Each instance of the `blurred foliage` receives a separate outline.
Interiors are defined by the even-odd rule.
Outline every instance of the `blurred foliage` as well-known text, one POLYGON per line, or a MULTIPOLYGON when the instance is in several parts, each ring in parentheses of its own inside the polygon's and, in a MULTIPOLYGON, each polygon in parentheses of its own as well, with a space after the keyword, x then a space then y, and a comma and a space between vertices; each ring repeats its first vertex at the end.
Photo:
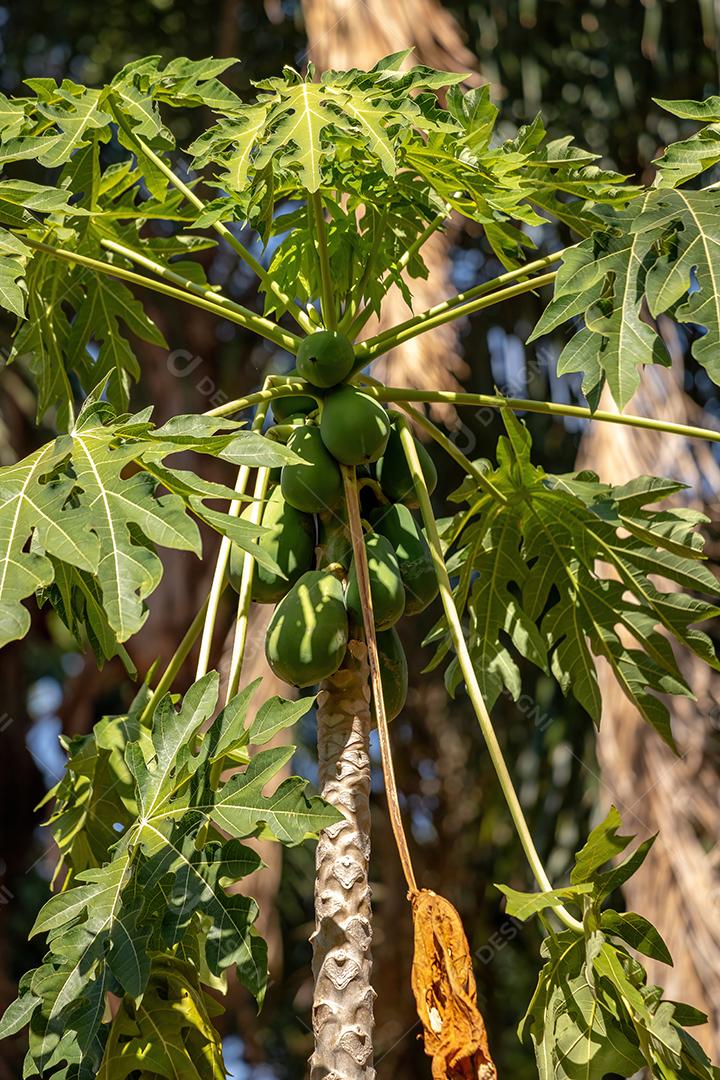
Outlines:
MULTIPOLYGON (((665 144, 694 128, 658 110, 651 98, 695 98, 716 92, 720 30, 713 0, 474 0, 446 4, 456 15, 501 108, 502 121, 508 133, 541 110, 552 135, 569 134, 627 174, 643 175, 665 144)), ((422 885, 442 888, 465 918, 495 1056, 502 1074, 529 1080, 536 1075, 531 1051, 518 1043, 515 1028, 534 987, 538 941, 505 914, 494 880, 522 889, 532 886, 474 722, 462 700, 448 705, 437 681, 429 680, 410 695, 408 710, 394 726, 398 778, 412 826, 414 856, 422 885)), ((277 74, 285 63, 302 65, 306 57, 301 5, 295 0, 138 0, 39 0, 0 7, 0 90, 18 93, 23 78, 43 75, 92 83, 106 80, 129 60, 148 54, 240 57, 227 82, 242 95, 252 80, 277 74)), ((31 808, 42 790, 39 765, 48 762, 48 741, 34 741, 32 759, 24 736, 53 717, 74 733, 86 729, 105 712, 123 710, 132 691, 119 668, 109 665, 98 675, 75 656, 57 628, 37 616, 28 642, 7 652, 0 668, 11 725, 0 724, 0 816, 5 877, 0 894, 0 1007, 13 996, 12 979, 37 959, 23 942, 33 911, 45 899, 44 837, 39 837, 31 808), (29 708, 28 690, 49 676, 63 697, 58 708, 29 708)), ((539 848, 553 877, 561 877, 586 829, 597 791, 591 724, 550 680, 526 672, 519 708, 503 696, 493 713, 539 848)), ((310 1044, 309 932, 312 918, 312 852, 301 847, 288 852, 277 900, 285 964, 259 1018, 239 992, 222 1030, 240 1033, 249 1067, 238 1076, 293 1079, 302 1075, 310 1044)), ((145 375, 134 405, 157 401, 158 414, 198 408, 215 393, 231 395, 254 386, 269 367, 282 368, 288 359, 229 326, 217 327, 199 311, 178 318, 164 300, 151 301, 171 349, 138 351, 145 375)), ((418 1040, 409 982, 410 918, 380 785, 376 781, 374 861, 378 1077, 402 1080, 427 1075, 428 1067, 418 1040)), ((523 342, 541 310, 537 299, 526 294, 509 310, 475 317, 464 330, 462 347, 471 371, 467 387, 486 393, 496 384, 515 394, 570 399, 578 387, 554 376, 555 343, 525 351, 523 342)), ((159 602, 135 657, 140 666, 168 650, 190 620, 204 581, 188 562, 168 567, 168 574, 183 575, 188 587, 159 602)), ((0 374, 0 459, 30 448, 33 405, 28 386, 12 368, 0 374)), ((529 418, 538 463, 555 473, 571 469, 582 428, 537 416, 529 418)), ((454 282, 460 289, 499 271, 470 230, 458 238, 453 252, 454 282)), ((222 248, 206 256, 206 272, 245 304, 258 305, 254 281, 222 248)), ((457 442, 472 456, 493 456, 500 418, 481 412, 464 414, 457 442)), ((416 680, 428 656, 418 645, 433 620, 420 618, 407 645, 416 680)), ((313 777, 314 724, 303 722, 297 770, 313 777)), ((0 1046, 0 1080, 18 1076, 17 1045, 0 1046)), ((187 146, 196 133, 191 114, 180 112, 173 119, 179 139, 187 146)), ((548 247, 563 241, 548 234, 548 247)), ((703 385, 689 385, 702 398, 703 385)), ((448 475, 448 490, 460 478, 448 475)))

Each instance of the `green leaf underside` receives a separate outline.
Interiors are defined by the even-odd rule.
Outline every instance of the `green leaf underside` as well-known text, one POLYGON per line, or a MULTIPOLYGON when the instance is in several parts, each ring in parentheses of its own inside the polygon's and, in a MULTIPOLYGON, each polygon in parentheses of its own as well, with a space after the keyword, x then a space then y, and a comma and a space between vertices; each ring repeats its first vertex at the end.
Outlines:
MULTIPOLYGON (((600 483, 593 473, 554 477, 532 465, 530 436, 522 423, 509 410, 503 413, 508 433, 498 444, 498 468, 487 477, 507 501, 501 503, 468 479, 453 498, 468 505, 444 530, 450 550, 448 569, 457 579, 455 602, 468 621, 468 644, 482 690, 491 705, 505 688, 517 701, 521 688, 518 654, 555 675, 565 695, 571 692, 597 723, 602 708, 595 657, 604 656, 625 695, 672 746, 668 709, 654 693, 689 694, 667 639, 672 637, 716 668, 718 664, 710 638, 693 626, 717 614, 718 609, 689 595, 689 590, 717 593, 715 578, 703 563, 702 538, 695 527, 704 517, 686 509, 647 510, 647 506, 682 489, 680 484, 644 477, 618 488, 600 483), (677 588, 662 591, 663 579, 677 588)), ((440 642, 435 663, 445 656, 450 646, 442 620, 428 638, 440 642)), ((452 693, 462 679, 456 662, 452 661, 445 678, 452 693)))
MULTIPOLYGON (((562 892, 564 899, 581 903, 585 914, 583 934, 567 931, 547 937, 540 950, 545 961, 532 1000, 519 1028, 520 1037, 533 1043, 540 1080, 600 1080, 609 1072, 628 1078, 644 1067, 659 1080, 690 1078, 713 1080, 716 1072, 702 1049, 682 1026, 705 1022, 703 1015, 682 1004, 664 1000, 661 988, 649 984, 642 966, 625 947, 625 943, 668 964, 671 958, 657 930, 636 914, 600 910, 612 887, 612 873, 603 867, 625 849, 632 839, 617 835, 621 817, 613 806, 605 820, 596 827, 576 860, 571 876, 572 885, 564 890, 556 890, 543 905, 542 894, 524 894, 500 885, 508 900, 508 913, 521 918, 555 905, 562 892)), ((642 845, 625 861, 637 868, 648 849, 642 845)))
MULTIPOLYGON (((222 1077, 220 1046, 209 1019, 214 1011, 200 985, 216 986, 228 967, 235 965, 240 979, 261 1002, 266 982, 266 946, 255 930, 256 903, 230 887, 261 866, 260 858, 241 840, 259 834, 296 845, 339 819, 338 812, 305 793, 306 781, 292 776, 267 795, 267 785, 293 752, 292 746, 247 754, 255 726, 246 724, 248 704, 258 684, 233 699, 205 732, 218 700, 218 676, 213 672, 191 687, 178 709, 167 696, 156 707, 150 729, 140 726, 137 713, 103 720, 91 734, 71 741, 68 772, 53 793, 55 805, 50 822, 70 882, 41 909, 32 933, 47 936, 48 952, 41 966, 24 978, 19 999, 6 1013, 0 1031, 7 1033, 30 1021, 30 1048, 26 1066, 50 1073, 62 1063, 79 1068, 78 1076, 126 1076, 122 1064, 143 1051, 138 1029, 158 1027, 150 1054, 184 1063, 191 1042, 177 1044, 178 1031, 188 1025, 206 1049, 194 1066, 199 1077, 222 1077), (108 991, 124 999, 122 1010, 109 1025, 104 1000, 108 991), (162 986, 170 999, 164 1008, 149 1008, 162 986), (224 780, 218 779, 232 761, 235 772, 224 780), (139 1036, 126 1046, 126 1034, 139 1036)), ((266 703, 257 734, 290 725, 312 706, 314 698, 289 703, 276 698, 266 703)))
POLYGON ((155 545, 201 554, 200 533, 191 513, 255 555, 261 564, 277 569, 255 542, 263 529, 206 506, 202 499, 218 495, 214 488, 204 492, 201 480, 189 487, 180 473, 176 492, 174 469, 161 463, 165 457, 186 450, 270 467, 293 458, 286 448, 239 429, 230 422, 208 418, 201 435, 195 418, 176 417, 173 426, 153 431, 146 412, 135 417, 116 417, 108 403, 89 399, 69 435, 60 436, 17 464, 0 468, 0 645, 25 636, 31 620, 23 601, 37 591, 56 606, 65 624, 77 634, 83 625, 100 659, 107 659, 141 627, 148 613, 144 602, 160 581, 163 567, 155 551, 155 545), (157 494, 158 481, 168 489, 167 494, 157 494))
POLYGON ((558 360, 558 373, 583 372, 583 391, 594 408, 605 382, 621 409, 628 404, 640 383, 640 368, 651 363, 669 364, 669 357, 650 320, 665 314, 680 323, 698 325, 706 330, 692 345, 692 354, 717 384, 720 377, 720 192, 673 190, 661 187, 633 200, 625 210, 606 211, 603 229, 567 252, 556 278, 553 299, 544 311, 529 340, 551 332, 568 320, 582 318, 584 325, 569 340, 558 360))

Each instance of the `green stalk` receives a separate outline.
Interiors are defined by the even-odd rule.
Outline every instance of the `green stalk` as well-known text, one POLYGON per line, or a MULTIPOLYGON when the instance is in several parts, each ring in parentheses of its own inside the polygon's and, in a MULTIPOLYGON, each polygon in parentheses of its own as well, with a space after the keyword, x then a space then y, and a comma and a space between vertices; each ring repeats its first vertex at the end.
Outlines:
MULTIPOLYGON (((229 537, 223 535, 219 548, 209 594, 196 672, 196 680, 204 676, 208 671, 215 627, 221 598, 228 584, 227 571, 232 542, 229 537)), ((250 475, 250 467, 244 464, 238 471, 235 487, 236 492, 240 495, 244 495, 250 475)), ((238 517, 243 502, 239 499, 231 502, 228 508, 228 517, 238 517)))
POLYGON ((284 330, 271 321, 248 310, 246 314, 225 307, 219 299, 210 300, 207 296, 198 296, 185 289, 181 289, 99 260, 24 236, 22 241, 33 249, 42 251, 57 258, 165 295, 201 308, 252 331, 294 354, 301 339, 296 335, 284 330))
POLYGON ((241 411, 255 404, 269 404, 276 398, 296 395, 313 396, 317 395, 317 388, 300 380, 287 378, 279 376, 270 376, 265 382, 272 384, 265 389, 253 393, 241 398, 232 400, 205 412, 203 415, 212 416, 224 416, 241 411))
MULTIPOLYGON (((232 542, 229 537, 223 535, 217 557, 208 602, 196 673, 196 681, 208 672, 213 636, 221 598, 227 585, 227 570, 232 542)), ((245 493, 251 470, 249 466, 243 464, 238 471, 234 490, 242 497, 245 493)), ((267 410, 267 397, 258 404, 257 413, 250 428, 254 431, 262 431, 267 410)), ((242 503, 240 498, 231 502, 228 509, 228 515, 236 518, 240 514, 242 503)))
POLYGON ((359 370, 378 356, 419 335, 453 320, 462 318, 483 309, 541 287, 554 281, 558 272, 554 271, 499 290, 495 290, 465 303, 453 305, 446 301, 369 340, 359 343, 355 348, 357 360, 354 370, 359 370))
POLYGON ((310 197, 316 231, 316 240, 319 263, 321 284, 321 301, 323 320, 326 327, 331 330, 336 329, 337 321, 333 296, 332 279, 322 198, 319 192, 314 192, 310 197))
MULTIPOLYGON (((262 265, 223 222, 213 222, 212 228, 222 237, 256 274, 265 290, 273 293, 280 303, 283 310, 289 313, 306 332, 310 332, 312 328, 309 320, 303 311, 297 307, 268 273, 262 265)), ((111 101, 110 106, 114 119, 134 148, 151 162, 185 198, 201 212, 205 209, 205 204, 142 139, 132 131, 125 118, 111 101)))
POLYGON ((202 628, 208 604, 207 598, 197 613, 172 657, 161 678, 152 692, 140 716, 140 724, 145 725, 149 722, 156 706, 166 692, 170 689, 175 678, 192 648, 202 628))
MULTIPOLYGON (((251 554, 244 552, 232 654, 227 682, 226 697, 226 704, 234 697, 238 690, 240 677, 247 639, 252 587, 255 565, 255 561, 251 554)), ((248 517, 251 524, 260 525, 271 469, 263 467, 258 469, 251 507, 248 517)))
POLYGON ((112 240, 102 239, 101 244, 104 248, 122 256, 195 295, 206 298, 228 310, 236 313, 244 317, 257 318, 256 314, 249 309, 233 301, 210 286, 203 286, 161 264, 156 262, 145 255, 112 240))
MULTIPOLYGON (((450 581, 443 557, 441 544, 429 496, 412 434, 406 421, 401 419, 399 426, 401 438, 407 461, 412 474, 440 591, 441 598, 450 634, 469 697, 477 717, 497 776, 519 838, 529 864, 541 890, 552 891, 552 886, 535 846, 482 694, 462 630, 461 622, 454 600, 450 581)), ((563 924, 578 933, 583 933, 583 925, 561 905, 553 909, 563 924)))
POLYGON ((499 396, 447 391, 426 391, 396 387, 378 386, 368 388, 368 392, 380 400, 400 404, 406 401, 426 403, 445 403, 461 406, 485 407, 500 410, 506 409, 555 416, 564 416, 605 422, 716 442, 720 442, 720 431, 632 414, 615 413, 602 410, 593 411, 586 407, 549 402, 499 396))

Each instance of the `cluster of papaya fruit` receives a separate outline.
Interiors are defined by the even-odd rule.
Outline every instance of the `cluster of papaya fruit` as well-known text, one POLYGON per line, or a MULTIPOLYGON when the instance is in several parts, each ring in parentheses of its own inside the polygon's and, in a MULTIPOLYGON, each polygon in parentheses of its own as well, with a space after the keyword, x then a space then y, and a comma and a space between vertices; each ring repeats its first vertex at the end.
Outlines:
MULTIPOLYGON (((304 464, 286 465, 273 473, 261 520, 265 531, 258 542, 285 576, 256 564, 251 599, 277 605, 267 631, 266 652, 271 669, 282 679, 301 688, 313 685, 339 670, 353 625, 362 627, 362 613, 356 570, 344 508, 341 464, 356 467, 387 719, 395 718, 405 704, 408 682, 407 660, 395 625, 403 615, 414 615, 425 609, 437 595, 437 583, 428 542, 413 510, 417 507, 415 489, 396 425, 380 401, 344 381, 354 368, 352 343, 335 331, 320 331, 303 340, 297 358, 297 373, 318 391, 317 397, 295 395, 273 399, 273 413, 278 432, 304 464)), ((434 465, 423 446, 416 444, 428 490, 433 491, 437 479, 434 465)), ((229 573, 231 584, 239 590, 244 552, 232 548, 229 573)))

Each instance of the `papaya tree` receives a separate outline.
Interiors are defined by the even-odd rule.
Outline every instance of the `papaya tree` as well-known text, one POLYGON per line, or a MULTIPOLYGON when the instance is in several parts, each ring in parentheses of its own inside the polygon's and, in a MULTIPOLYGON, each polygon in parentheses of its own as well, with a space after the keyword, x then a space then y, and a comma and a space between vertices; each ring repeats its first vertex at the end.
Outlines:
POLYGON ((527 664, 549 675, 599 724, 598 662, 605 664, 634 708, 672 748, 671 695, 691 695, 675 659, 676 646, 720 667, 704 623, 716 616, 716 580, 704 560, 701 516, 674 500, 683 485, 648 475, 617 486, 588 471, 554 476, 537 467, 522 413, 566 415, 719 442, 720 433, 624 412, 646 365, 667 363, 656 320, 697 327, 692 355, 720 381, 720 191, 701 176, 720 159, 718 99, 660 103, 699 130, 663 153, 650 188, 608 170, 569 139, 549 140, 541 118, 503 139, 487 88, 461 91, 457 75, 404 66, 408 54, 398 52, 368 71, 284 72, 257 84, 255 100, 246 104, 219 80, 231 60, 134 61, 101 89, 31 78, 27 96, 2 100, 0 207, 0 301, 17 320, 11 362, 22 364, 36 386, 38 427, 52 435, 32 455, 0 468, 0 629, 3 645, 27 634, 32 600, 47 607, 99 664, 117 658, 138 681, 131 708, 66 741, 67 772, 51 793, 48 822, 58 855, 52 893, 33 926, 48 948, 0 1022, 0 1036, 29 1030, 25 1075, 60 1078, 224 1077, 222 1045, 213 1021, 231 969, 261 1004, 267 983, 266 946, 254 927, 258 906, 232 886, 260 867, 251 836, 293 846, 317 837, 313 1077, 373 1077, 372 915, 367 874, 371 840, 369 733, 377 725, 386 795, 413 916, 415 953, 410 980, 434 1077, 495 1077, 488 1034, 478 1009, 469 947, 453 906, 415 880, 394 777, 390 722, 403 708, 409 677, 397 625, 421 611, 434 610, 427 663, 443 667, 448 694, 465 693, 477 719, 536 892, 499 886, 511 917, 540 920, 544 935, 537 989, 518 1028, 544 1078, 630 1076, 642 1069, 663 1080, 718 1075, 689 1029, 706 1018, 648 983, 641 957, 672 962, 660 934, 642 915, 609 906, 651 849, 652 837, 633 848, 614 807, 582 846, 566 881, 552 884, 528 827, 490 713, 502 693, 518 700, 527 664), (389 386, 372 377, 371 362, 411 337, 546 286, 552 293, 532 338, 569 326, 557 372, 581 372, 587 405, 389 386), (152 408, 130 411, 131 388, 141 375, 132 339, 164 344, 143 303, 152 292, 204 309, 265 339, 293 358, 288 375, 267 377, 258 392, 156 425, 152 408), (203 537, 221 534, 210 590, 165 670, 134 673, 125 644, 142 627, 163 569, 159 548, 203 552, 203 537), (475 224, 504 271, 422 312, 412 311, 412 283, 424 275, 423 247, 453 213, 475 224), (492 462, 472 459, 417 406, 425 402, 497 410, 505 425, 492 462), (260 686, 242 680, 252 603, 275 605, 264 645, 273 672, 306 692, 297 701, 271 697, 248 719, 260 686), (195 254, 220 243, 258 276, 263 313, 244 308, 207 280, 195 254), (297 776, 272 784, 293 749, 267 743, 314 709, 317 717, 319 795, 297 776), (208 109, 210 125, 179 157, 165 109, 208 109), (218 613, 230 594, 236 611, 231 661, 223 683, 214 667, 218 613), (408 319, 367 339, 362 331, 395 285, 408 302, 408 319), (534 250, 537 227, 548 220, 569 233, 570 245, 546 255, 534 250), (456 491, 441 482, 418 432, 463 471, 456 491), (238 466, 234 488, 208 477, 210 458, 238 466), (179 672, 197 646, 196 680, 178 689, 179 672), (23 179, 28 160, 42 166, 45 184, 23 179), (598 408, 605 387, 618 408, 598 408))

